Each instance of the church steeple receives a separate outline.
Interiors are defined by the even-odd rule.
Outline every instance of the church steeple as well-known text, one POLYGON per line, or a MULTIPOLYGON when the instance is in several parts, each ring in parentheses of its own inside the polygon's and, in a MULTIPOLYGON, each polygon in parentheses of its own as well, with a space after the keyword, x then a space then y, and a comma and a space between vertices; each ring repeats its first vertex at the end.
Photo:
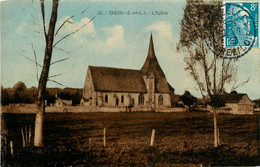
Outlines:
POLYGON ((169 92, 169 89, 168 84, 166 80, 165 75, 160 66, 156 57, 154 49, 152 33, 150 36, 150 40, 149 45, 148 54, 144 64, 143 65, 141 69, 142 73, 145 75, 153 74, 155 78, 155 92, 169 92))
POLYGON ((145 74, 147 74, 149 72, 148 69, 152 64, 158 64, 159 66, 158 61, 156 57, 154 49, 153 40, 152 34, 151 32, 150 39, 148 53, 146 60, 142 68, 141 67, 141 71, 145 74))
POLYGON ((158 71, 164 75, 159 64, 155 54, 154 48, 153 41, 152 33, 151 32, 150 39, 148 53, 146 60, 142 68, 141 67, 141 71, 145 74, 151 73, 152 72, 154 73, 155 71, 150 68, 154 68, 155 66, 160 70, 158 71))
POLYGON ((154 48, 153 41, 152 33, 151 32, 150 39, 150 40, 148 52, 148 57, 154 59, 155 58, 156 59, 154 48))

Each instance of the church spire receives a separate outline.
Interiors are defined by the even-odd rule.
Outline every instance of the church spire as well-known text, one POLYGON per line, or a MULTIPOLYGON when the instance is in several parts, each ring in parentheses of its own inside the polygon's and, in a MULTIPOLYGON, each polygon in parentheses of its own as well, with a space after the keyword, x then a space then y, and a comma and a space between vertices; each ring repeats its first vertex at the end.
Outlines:
POLYGON ((146 60, 142 68, 141 67, 141 71, 145 74, 150 73, 148 72, 152 72, 148 69, 151 68, 151 66, 155 66, 153 65, 159 66, 159 64, 157 58, 156 58, 154 49, 153 40, 152 34, 151 32, 150 39, 148 53, 146 60))
POLYGON ((153 43, 153 39, 152 34, 151 32, 150 39, 150 40, 148 52, 148 57, 151 58, 156 58, 155 55, 154 47, 153 43))
POLYGON ((143 65, 141 69, 141 70, 144 75, 153 74, 155 78, 155 92, 169 92, 169 88, 165 75, 160 66, 156 57, 154 49, 152 33, 150 36, 150 40, 149 45, 148 54, 144 64, 143 65))

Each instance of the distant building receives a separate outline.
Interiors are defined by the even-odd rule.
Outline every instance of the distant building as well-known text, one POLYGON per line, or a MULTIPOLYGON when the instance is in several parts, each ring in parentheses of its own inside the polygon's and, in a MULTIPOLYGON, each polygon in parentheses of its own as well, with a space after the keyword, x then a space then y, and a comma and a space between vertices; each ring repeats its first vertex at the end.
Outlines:
POLYGON ((205 108, 207 107, 206 101, 202 98, 197 98, 195 104, 196 107, 205 108))
POLYGON ((249 98, 247 94, 238 93, 232 94, 233 93, 229 94, 225 94, 221 97, 224 99, 225 103, 225 107, 222 108, 218 110, 217 109, 218 113, 222 113, 239 114, 253 114, 254 110, 253 105, 254 107, 254 104, 249 98))
POLYGON ((171 86, 167 81, 164 73, 161 68, 155 55, 153 43, 152 35, 151 35, 149 44, 148 55, 144 64, 141 70, 127 69, 109 67, 105 67, 89 66, 87 73, 84 87, 83 92, 83 97, 81 101, 81 105, 86 106, 111 107, 125 107, 148 108, 152 109, 155 108, 167 108, 171 107, 174 103, 171 99, 174 94, 174 90, 171 86))
POLYGON ((57 93, 56 96, 55 106, 59 107, 64 106, 72 106, 72 99, 69 93, 57 93))

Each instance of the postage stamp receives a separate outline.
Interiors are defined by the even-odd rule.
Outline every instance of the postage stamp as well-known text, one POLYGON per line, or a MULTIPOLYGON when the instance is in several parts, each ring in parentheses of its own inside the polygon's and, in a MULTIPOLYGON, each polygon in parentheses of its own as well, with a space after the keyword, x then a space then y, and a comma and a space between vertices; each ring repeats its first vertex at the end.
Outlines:
POLYGON ((258 48, 259 46, 259 37, 258 39, 259 33, 259 3, 257 2, 227 2, 224 6, 224 16, 225 34, 225 38, 224 42, 225 44, 225 48, 244 47, 251 47, 258 48))
POLYGON ((259 0, 110 0, 0 0, 0 72, 1 96, 0 105, 1 133, 0 166, 62 166, 181 166, 260 166, 260 60, 259 35, 259 0))

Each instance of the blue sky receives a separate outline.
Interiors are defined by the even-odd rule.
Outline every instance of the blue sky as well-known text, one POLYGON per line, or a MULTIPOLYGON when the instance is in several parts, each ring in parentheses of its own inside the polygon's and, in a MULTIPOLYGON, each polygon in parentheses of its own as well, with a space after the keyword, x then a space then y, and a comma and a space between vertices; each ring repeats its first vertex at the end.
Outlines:
MULTIPOLYGON (((108 14, 96 16, 94 20, 84 28, 77 33, 59 43, 53 52, 53 61, 69 57, 69 60, 52 65, 50 71, 50 75, 63 74, 53 79, 65 85, 63 87, 83 88, 88 65, 105 66, 124 68, 139 69, 141 68, 146 58, 148 49, 150 33, 153 33, 156 56, 169 82, 175 89, 177 94, 183 94, 184 90, 189 90, 193 95, 200 96, 200 94, 191 78, 185 70, 184 55, 176 51, 176 44, 178 43, 180 30, 180 21, 183 15, 183 10, 185 6, 185 1, 171 1, 155 2, 145 1, 141 2, 137 1, 89 1, 79 0, 73 1, 65 0, 61 0, 59 6, 57 27, 70 16, 74 14, 77 15, 70 20, 72 24, 68 23, 61 29, 55 40, 57 41, 65 35, 75 30, 86 23, 100 11, 108 14), (148 15, 110 15, 108 11, 136 12, 146 12, 148 15), (157 11, 167 12, 167 15, 151 15, 157 11), (70 54, 57 49, 61 48, 70 54), (86 9, 85 13, 79 14, 86 9)), ((6 1, 1 4, 1 84, 5 87, 12 87, 17 81, 23 81, 28 87, 37 86, 36 71, 35 64, 26 58, 34 59, 33 51, 31 45, 33 43, 37 56, 38 63, 42 64, 44 51, 44 37, 42 33, 42 24, 39 1, 25 0, 27 1, 6 1)), ((245 80, 250 77, 250 82, 236 91, 247 93, 251 99, 260 98, 259 84, 260 86, 260 61, 259 57, 260 53, 260 49, 252 49, 250 53, 241 58, 238 63, 238 80, 245 80)), ((49 0, 46 9, 47 21, 49 16, 51 8, 51 4, 49 0)), ((52 82, 48 82, 48 87, 62 87, 52 82)), ((37 75, 40 75, 40 67, 37 75)))

